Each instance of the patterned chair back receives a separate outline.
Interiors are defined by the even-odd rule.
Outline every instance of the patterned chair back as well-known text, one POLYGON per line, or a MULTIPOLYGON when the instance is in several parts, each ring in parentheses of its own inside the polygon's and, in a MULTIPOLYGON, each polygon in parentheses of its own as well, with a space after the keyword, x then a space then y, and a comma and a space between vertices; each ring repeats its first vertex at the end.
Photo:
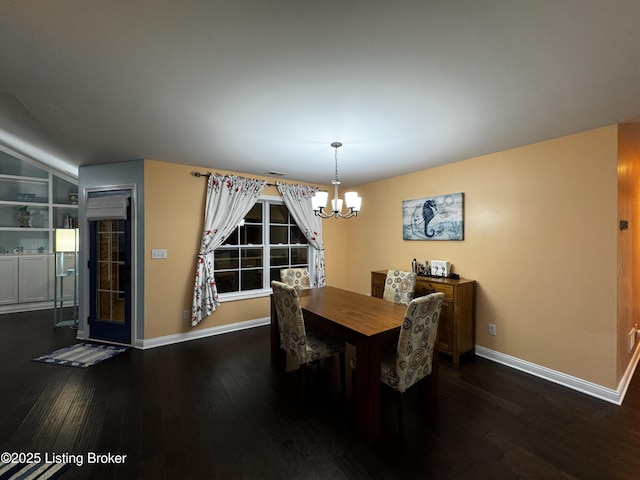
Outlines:
POLYGON ((407 309, 399 337, 396 358, 396 378, 387 382, 398 391, 403 392, 421 379, 432 373, 433 359, 440 315, 444 294, 440 292, 417 298, 411 301, 407 309))
POLYGON ((413 298, 416 279, 416 274, 412 272, 407 272, 396 270, 388 270, 386 278, 383 296, 384 300, 407 305, 410 303, 413 298))
POLYGON ((280 270, 280 276, 282 283, 292 286, 298 289, 306 289, 311 288, 309 272, 306 268, 290 268, 280 270))
POLYGON ((300 364, 307 363, 306 340, 306 332, 297 289, 284 283, 273 281, 271 283, 273 291, 279 329, 281 347, 296 358, 300 364))

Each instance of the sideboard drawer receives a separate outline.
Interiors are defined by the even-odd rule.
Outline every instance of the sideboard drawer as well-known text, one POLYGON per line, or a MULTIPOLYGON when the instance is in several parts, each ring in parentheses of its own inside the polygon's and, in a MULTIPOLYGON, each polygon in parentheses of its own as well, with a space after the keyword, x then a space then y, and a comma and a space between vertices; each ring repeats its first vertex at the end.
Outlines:
POLYGON ((453 300, 453 294, 454 290, 453 286, 449 285, 445 285, 436 283, 426 282, 420 282, 416 283, 415 296, 418 297, 423 295, 418 295, 420 289, 424 289, 426 293, 422 294, 425 295, 434 292, 440 292, 445 294, 445 300, 453 300))

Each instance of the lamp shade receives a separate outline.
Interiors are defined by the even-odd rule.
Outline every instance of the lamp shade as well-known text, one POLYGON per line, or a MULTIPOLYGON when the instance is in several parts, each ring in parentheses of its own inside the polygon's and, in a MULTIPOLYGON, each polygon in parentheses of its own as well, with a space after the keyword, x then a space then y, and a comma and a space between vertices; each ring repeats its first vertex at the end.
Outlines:
POLYGON ((55 229, 55 252, 78 252, 78 229, 55 229))
POLYGON ((354 211, 359 211, 361 206, 361 197, 358 196, 357 192, 350 191, 345 193, 345 200, 346 206, 354 211))
POLYGON ((324 191, 317 191, 312 198, 312 209, 315 211, 319 211, 326 207, 328 196, 328 192, 324 191))

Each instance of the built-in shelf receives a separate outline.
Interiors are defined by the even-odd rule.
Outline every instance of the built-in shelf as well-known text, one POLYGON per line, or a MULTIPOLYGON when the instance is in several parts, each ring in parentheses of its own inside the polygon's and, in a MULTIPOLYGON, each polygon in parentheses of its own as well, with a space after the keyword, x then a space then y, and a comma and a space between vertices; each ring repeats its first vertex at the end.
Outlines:
POLYGON ((0 254, 53 253, 53 233, 56 228, 72 228, 77 226, 78 209, 77 180, 36 164, 34 161, 14 153, 5 151, 0 146, 0 254))

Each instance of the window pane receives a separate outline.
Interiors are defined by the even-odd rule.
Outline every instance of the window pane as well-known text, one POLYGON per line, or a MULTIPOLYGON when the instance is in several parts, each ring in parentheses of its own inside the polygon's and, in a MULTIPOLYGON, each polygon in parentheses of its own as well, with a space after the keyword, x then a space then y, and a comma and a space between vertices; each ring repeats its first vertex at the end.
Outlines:
POLYGON ((242 259, 241 268, 249 268, 262 267, 263 263, 262 252, 262 248, 243 248, 242 251, 242 259))
POLYGON ((227 272, 217 272, 215 275, 216 284, 218 292, 219 293, 235 292, 239 290, 239 271, 229 271, 227 272))
POLYGON ((289 265, 289 249, 285 247, 286 248, 271 248, 270 256, 271 260, 271 266, 289 265))
POLYGON ((292 244, 307 244, 308 242, 306 238, 303 233, 297 225, 292 225, 290 228, 290 233, 291 237, 290 242, 292 244))
POLYGON ((308 254, 308 247, 291 247, 291 265, 301 265, 308 263, 307 253, 308 254))
POLYGON ((240 228, 241 234, 240 243, 243 245, 251 244, 256 245, 262 245, 262 225, 246 225, 240 228))
POLYGON ((288 226, 278 226, 270 225, 270 244, 287 244, 288 242, 287 236, 288 232, 288 226))
POLYGON ((277 281, 281 281, 281 277, 280 274, 281 268, 271 268, 270 271, 270 281, 276 280, 277 281))
POLYGON ((236 228, 223 243, 222 245, 238 245, 238 229, 236 228))
POLYGON ((262 281, 263 271, 255 269, 256 270, 245 270, 241 272, 242 284, 242 291, 257 289, 262 288, 262 281))
POLYGON ((270 223, 284 224, 288 223, 288 211, 285 205, 271 204, 270 207, 270 223))
POLYGON ((257 223, 261 224, 263 222, 262 217, 262 203, 256 203, 245 217, 245 222, 250 223, 257 223))
POLYGON ((235 269, 239 267, 239 249, 217 249, 214 254, 214 270, 235 269))

